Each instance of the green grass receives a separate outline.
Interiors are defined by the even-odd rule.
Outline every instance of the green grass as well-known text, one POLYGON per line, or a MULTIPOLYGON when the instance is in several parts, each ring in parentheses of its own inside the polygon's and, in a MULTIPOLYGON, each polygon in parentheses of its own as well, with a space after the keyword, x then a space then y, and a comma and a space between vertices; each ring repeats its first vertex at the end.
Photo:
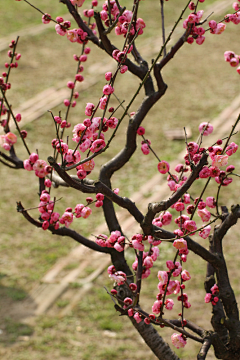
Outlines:
POLYGON ((10 318, 6 318, 5 321, 5 330, 8 336, 8 342, 11 343, 15 342, 19 336, 29 336, 33 334, 33 329, 29 325, 20 323, 21 322, 15 322, 10 318))

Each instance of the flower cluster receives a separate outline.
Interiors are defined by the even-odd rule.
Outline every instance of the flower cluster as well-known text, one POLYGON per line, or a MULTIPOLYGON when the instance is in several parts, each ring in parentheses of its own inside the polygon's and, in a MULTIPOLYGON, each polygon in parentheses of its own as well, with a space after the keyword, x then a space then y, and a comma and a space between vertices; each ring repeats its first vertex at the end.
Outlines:
POLYGON ((120 285, 124 284, 127 278, 126 274, 124 272, 120 271, 116 271, 116 267, 115 269, 114 265, 110 265, 112 266, 109 266, 107 271, 109 275, 109 276, 112 280, 116 281, 117 284, 120 285))
POLYGON ((109 12, 111 15, 111 20, 112 22, 116 20, 118 17, 118 21, 115 30, 116 35, 121 35, 126 36, 127 32, 128 34, 128 29, 131 36, 135 35, 136 31, 138 31, 138 35, 141 35, 146 25, 142 18, 138 18, 134 24, 133 21, 129 30, 129 27, 132 20, 133 13, 129 10, 125 10, 119 17, 120 12, 115 0, 111 0, 108 2, 107 0, 103 5, 103 10, 100 12, 101 18, 104 22, 107 27, 111 26, 110 25, 109 12), (108 9, 108 5, 110 5, 110 9, 108 9))
MULTIPOLYGON (((151 273, 150 268, 152 268, 154 263, 157 259, 159 255, 159 249, 157 246, 153 246, 148 252, 143 252, 142 269, 142 274, 141 278, 144 279, 146 279, 150 274, 151 273)), ((138 259, 136 256, 134 263, 133 261, 132 267, 134 271, 137 271, 138 265, 138 259)), ((141 234, 136 234, 139 235, 141 234)))
MULTIPOLYGON (((196 39, 196 43, 200 45, 205 41, 205 36, 203 36, 205 33, 205 29, 201 26, 199 26, 203 14, 203 10, 195 11, 196 7, 195 3, 192 0, 189 5, 189 10, 193 11, 183 23, 183 28, 188 29, 190 28, 190 33, 187 42, 191 45, 196 39)), ((239 0, 233 3, 233 8, 236 12, 233 14, 227 14, 224 19, 225 23, 221 22, 218 23, 214 20, 210 20, 208 24, 211 34, 220 34, 224 31, 226 27, 226 23, 231 22, 235 24, 240 24, 240 11, 239 0)), ((205 2, 202 0, 198 2, 205 2)), ((231 66, 237 66, 236 64, 231 66)))
POLYGON ((211 302, 213 306, 216 305, 216 304, 219 300, 219 289, 217 285, 215 283, 214 286, 210 289, 211 291, 211 293, 207 293, 205 297, 205 303, 207 303, 211 302))
POLYGON ((203 44, 204 40, 205 42, 205 38, 203 35, 205 34, 205 30, 203 27, 199 26, 198 26, 203 15, 203 10, 199 10, 199 11, 191 13, 188 17, 188 18, 184 20, 183 24, 183 28, 188 29, 189 27, 191 28, 189 36, 187 40, 188 43, 191 44, 196 40, 196 43, 199 45, 203 44))
POLYGON ((50 166, 43 160, 39 159, 39 158, 38 154, 34 153, 32 153, 29 157, 29 159, 24 160, 23 165, 24 165, 24 169, 28 171, 35 171, 35 175, 40 178, 43 178, 51 172, 52 170, 51 166, 50 166))
POLYGON ((50 201, 50 194, 45 190, 41 192, 40 201, 38 208, 39 212, 40 212, 42 221, 43 221, 42 226, 43 230, 47 230, 49 226, 49 225, 53 225, 55 229, 59 229, 59 222, 60 214, 56 212, 54 212, 54 205, 55 205, 54 201, 50 201))
POLYGON ((109 237, 103 234, 98 235, 96 239, 96 243, 101 246, 104 247, 114 248, 118 251, 121 252, 124 250, 125 244, 125 237, 119 232, 121 231, 115 230, 117 231, 112 231, 109 237))
POLYGON ((17 141, 17 136, 11 132, 8 132, 8 133, 4 135, 0 135, 0 146, 6 150, 9 151, 11 149, 12 145, 16 143, 17 141))
POLYGON ((226 51, 224 54, 225 61, 228 62, 229 62, 230 66, 235 67, 237 67, 236 71, 240 74, 240 66, 237 66, 239 65, 240 57, 240 56, 235 54, 234 52, 230 51, 226 51))

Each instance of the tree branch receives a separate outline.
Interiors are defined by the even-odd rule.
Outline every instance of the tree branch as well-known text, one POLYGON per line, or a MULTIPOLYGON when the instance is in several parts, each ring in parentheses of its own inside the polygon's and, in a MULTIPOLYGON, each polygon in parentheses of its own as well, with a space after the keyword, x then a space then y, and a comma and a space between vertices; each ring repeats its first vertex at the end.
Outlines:
POLYGON ((199 174, 199 172, 203 167, 203 166, 207 164, 207 159, 208 155, 204 154, 201 159, 197 166, 196 165, 189 177, 186 181, 169 199, 161 201, 162 202, 156 203, 150 203, 148 207, 148 211, 141 225, 143 229, 145 234, 150 234, 152 229, 152 222, 154 218, 155 215, 160 212, 166 210, 179 200, 178 199, 182 197, 191 186, 194 181, 195 181, 199 174))
MULTIPOLYGON (((97 244, 93 241, 90 240, 79 234, 75 231, 66 227, 62 227, 58 229, 54 229, 54 226, 50 225, 48 229, 50 231, 54 234, 62 236, 66 236, 70 237, 79 243, 95 251, 101 252, 102 253, 106 253, 110 254, 110 249, 105 247, 102 247, 97 244)), ((25 219, 36 227, 38 228, 42 228, 42 223, 32 218, 22 205, 21 202, 17 202, 17 211, 21 213, 25 218, 25 219)))
POLYGON ((50 156, 48 158, 49 165, 50 164, 58 174, 63 180, 63 181, 71 187, 81 191, 81 192, 86 193, 95 193, 95 187, 92 185, 87 185, 82 182, 81 183, 75 180, 70 176, 56 163, 54 158, 50 156))

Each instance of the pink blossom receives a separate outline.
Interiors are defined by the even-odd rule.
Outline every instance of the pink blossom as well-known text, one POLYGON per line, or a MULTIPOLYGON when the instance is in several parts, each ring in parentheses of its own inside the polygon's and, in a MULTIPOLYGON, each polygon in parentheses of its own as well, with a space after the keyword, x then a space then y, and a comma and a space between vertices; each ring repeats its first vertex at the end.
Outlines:
POLYGON ((137 129, 137 134, 140 135, 144 135, 145 133, 145 128, 141 126, 137 129))
MULTIPOLYGON (((116 271, 116 269, 114 265, 110 265, 107 270, 108 274, 114 274, 116 271)), ((105 235, 104 235, 105 237, 107 236, 105 235)), ((102 234, 101 235, 102 237, 102 234)))
POLYGON ((79 7, 81 7, 85 1, 86 0, 70 0, 73 6, 74 4, 74 6, 77 5, 79 7))
POLYGON ((51 20, 51 15, 46 13, 46 15, 45 13, 42 17, 42 20, 43 24, 48 24, 51 20))
POLYGON ((190 273, 186 270, 183 270, 181 274, 181 277, 183 281, 187 281, 191 279, 190 273))
POLYGON ((212 163, 212 166, 219 167, 217 168, 224 166, 226 166, 228 162, 228 155, 215 155, 212 163))
POLYGON ((126 279, 127 278, 125 273, 121 271, 117 271, 119 272, 116 272, 112 274, 109 275, 110 278, 117 282, 118 285, 123 285, 125 283, 126 279))
POLYGON ((121 243, 116 242, 113 247, 115 248, 115 250, 119 251, 117 252, 122 252, 124 249, 124 244, 119 244, 121 243))
POLYGON ((230 156, 237 151, 238 147, 238 145, 233 142, 229 144, 226 149, 226 153, 229 157, 230 156))
POLYGON ((196 42, 198 45, 202 45, 205 40, 205 37, 201 35, 202 36, 198 36, 197 40, 196 38, 196 42))
POLYGON ((42 178, 46 176, 47 174, 45 170, 45 168, 47 165, 47 163, 43 160, 38 159, 34 164, 33 167, 34 172, 35 170, 35 175, 39 177, 40 178, 42 178))
POLYGON ((112 129, 115 129, 118 123, 118 119, 116 117, 112 117, 106 121, 106 126, 107 126, 112 129))
POLYGON ((158 300, 156 301, 155 301, 152 307, 152 312, 156 314, 159 314, 161 309, 162 304, 162 300, 158 300))
POLYGON ((176 239, 173 243, 173 245, 176 249, 181 250, 186 250, 187 248, 187 241, 185 239, 181 238, 180 239, 176 239))
POLYGON ((151 252, 151 257, 153 261, 156 261, 159 255, 159 248, 157 246, 159 243, 159 241, 162 242, 159 240, 155 240, 157 241, 153 241, 152 245, 154 246, 151 251, 152 253, 151 252))
POLYGON ((62 141, 60 146, 59 141, 56 145, 56 148, 59 153, 61 153, 66 154, 68 151, 68 145, 65 143, 63 142, 62 141))
POLYGON ((21 120, 21 114, 19 113, 15 115, 15 118, 17 122, 20 122, 21 120))
POLYGON ((143 264, 147 269, 152 267, 153 265, 153 261, 152 257, 148 256, 144 259, 143 264))
POLYGON ((99 200, 104 200, 104 195, 101 193, 97 193, 96 195, 96 199, 99 200))
POLYGON ((192 232, 198 229, 197 228, 195 221, 191 220, 186 220, 184 223, 184 228, 190 232, 192 232))
POLYGON ((184 339, 182 334, 174 333, 171 337, 172 344, 178 349, 181 348, 185 347, 186 343, 187 343, 185 339, 184 339))
POLYGON ((175 231, 174 229, 174 234, 178 236, 179 237, 184 235, 183 231, 179 230, 181 229, 176 229, 175 231))
POLYGON ((132 244, 134 248, 135 249, 140 251, 144 251, 144 245, 140 242, 136 240, 132 240, 132 244))
POLYGON ((198 216, 202 218, 200 219, 204 222, 208 222, 209 221, 211 217, 211 213, 205 208, 203 209, 198 209, 197 212, 198 216))
POLYGON ((90 148, 91 144, 92 144, 90 139, 85 139, 79 146, 79 150, 82 152, 84 152, 88 149, 90 148))
POLYGON ((96 106, 92 103, 87 103, 85 110, 85 115, 87 116, 91 116, 95 107, 96 106))
POLYGON ((142 18, 138 18, 136 22, 136 30, 145 28, 146 26, 146 25, 142 18))
POLYGON ((174 305, 174 301, 171 299, 167 299, 165 302, 165 308, 168 310, 172 310, 174 305))
POLYGON ((82 210, 81 212, 81 216, 85 219, 89 217, 92 213, 92 211, 90 207, 85 206, 82 210))
POLYGON ((197 21, 197 16, 193 13, 191 13, 188 17, 187 19, 188 23, 193 24, 197 21))
POLYGON ((124 65, 122 65, 120 69, 120 73, 123 74, 128 71, 128 66, 124 65))
POLYGON ((29 159, 25 160, 23 162, 24 169, 28 171, 32 171, 33 169, 33 165, 30 161, 29 159))
POLYGON ((99 108, 103 110, 105 109, 107 101, 107 96, 105 96, 100 99, 100 103, 99 108))
POLYGON ((230 165, 226 168, 226 172, 233 172, 235 169, 236 168, 232 165, 230 165))
POLYGON ((200 124, 199 127, 199 131, 201 134, 202 132, 204 136, 206 136, 212 133, 213 131, 213 127, 210 123, 206 122, 204 122, 200 124))
POLYGON ((42 193, 40 197, 40 201, 47 202, 49 202, 50 198, 50 196, 48 192, 46 191, 42 192, 42 193))
POLYGON ((182 164, 178 164, 177 166, 176 164, 175 171, 179 173, 183 171, 184 167, 184 165, 182 164))
POLYGON ((182 270, 182 267, 179 262, 176 262, 175 265, 175 269, 172 273, 172 276, 175 277, 179 276, 182 270))
MULTIPOLYGON (((194 38, 190 36, 187 38, 187 42, 188 44, 192 44, 194 42, 194 38)), ((183 24, 185 25, 182 27, 187 28, 187 25, 183 24)))
POLYGON ((237 67, 239 64, 239 58, 238 57, 235 57, 231 58, 231 59, 229 63, 230 63, 230 66, 235 67, 237 67))
POLYGON ((169 163, 163 160, 159 162, 158 165, 158 170, 161 174, 165 174, 169 171, 170 167, 169 163))
POLYGON ((98 152, 106 146, 105 142, 103 141, 105 140, 99 139, 95 140, 92 144, 91 149, 90 147, 90 151, 94 153, 98 152))
POLYGON ((184 203, 180 202, 178 202, 174 204, 174 206, 175 210, 179 212, 184 211, 185 207, 184 203))
POLYGON ((5 142, 6 142, 11 146, 17 142, 17 136, 11 132, 8 132, 5 136, 5 142))
POLYGON ((42 225, 42 229, 45 230, 47 230, 49 226, 49 222, 48 221, 44 221, 42 225))
POLYGON ((82 62, 86 62, 87 60, 87 55, 84 54, 80 56, 79 60, 82 62))
POLYGON ((215 29, 217 26, 217 22, 215 20, 211 20, 211 22, 210 20, 208 24, 211 29, 215 29))
POLYGON ((172 219, 172 214, 168 211, 166 211, 162 216, 162 224, 165 226, 169 225, 171 223, 172 219))
POLYGON ((217 285, 218 284, 214 284, 212 288, 210 289, 213 295, 215 295, 219 293, 219 289, 217 285))
POLYGON ((216 206, 216 201, 214 197, 207 197, 206 200, 206 205, 211 208, 215 208, 216 206))
POLYGON ((131 305, 132 303, 132 299, 128 297, 127 296, 124 300, 124 304, 127 306, 131 305))
POLYGON ((148 236, 148 240, 149 244, 153 244, 151 245, 156 246, 160 244, 161 244, 162 241, 158 239, 153 238, 152 236, 148 236))
POLYGON ((80 153, 78 152, 80 151, 75 151, 71 149, 67 149, 69 150, 64 154, 64 158, 67 162, 67 166, 69 166, 80 161, 81 157, 80 153), (74 155, 73 153, 74 151, 74 155))
POLYGON ((49 179, 45 179, 45 183, 44 181, 45 186, 50 188, 52 184, 51 180, 49 179))
POLYGON ((236 57, 235 53, 231 51, 227 51, 224 53, 224 57, 226 62, 230 62, 231 59, 236 57))
POLYGON ((166 266, 167 266, 169 270, 173 270, 175 267, 175 265, 173 261, 169 260, 167 261, 166 262, 166 266))
POLYGON ((95 165, 95 163, 93 159, 90 160, 86 162, 81 165, 84 170, 88 172, 90 172, 94 169, 95 165))
POLYGON ((80 168, 77 172, 77 177, 81 180, 85 178, 86 178, 87 174, 87 172, 85 170, 81 169, 80 168))
POLYGON ((209 235, 211 230, 211 226, 209 225, 208 225, 199 232, 199 236, 203 238, 204 239, 206 239, 209 235))
POLYGON ((215 166, 216 167, 212 166, 209 168, 211 173, 210 174, 211 177, 214 177, 219 176, 220 172, 220 169, 219 168, 215 166))
POLYGON ((71 226, 70 225, 73 221, 73 213, 71 212, 67 212, 69 211, 65 212, 59 220, 61 224, 63 224, 67 227, 71 226))
POLYGON ((190 204, 190 194, 186 193, 184 195, 184 204, 190 204))
POLYGON ((103 94, 105 95, 109 95, 113 93, 114 92, 114 88, 110 85, 105 85, 103 88, 103 94))
POLYGON ((128 316, 132 317, 134 315, 134 311, 131 307, 129 310, 128 308, 128 316))
POLYGON ((143 143, 141 147, 141 149, 144 155, 148 155, 150 151, 149 146, 148 148, 148 144, 144 143, 143 143))
POLYGON ((69 105, 70 107, 70 101, 67 99, 64 100, 64 105, 68 107, 69 105))
POLYGON ((174 294, 178 294, 180 290, 180 282, 177 280, 170 280, 169 283, 167 290, 167 295, 170 295, 174 293, 174 294))
POLYGON ((213 31, 214 34, 220 34, 225 30, 226 26, 226 24, 222 23, 218 23, 217 26, 213 31))
POLYGON ((60 24, 56 24, 55 27, 55 29, 58 35, 59 34, 60 36, 64 36, 66 33, 66 29, 62 26, 60 24))
POLYGON ((110 81, 112 77, 112 72, 107 72, 106 74, 105 72, 105 77, 106 81, 110 81))
POLYGON ((170 180, 169 182, 168 180, 168 185, 171 191, 175 191, 175 186, 176 184, 174 180, 170 180))
POLYGON ((143 269, 142 276, 141 278, 144 279, 148 277, 149 277, 150 273, 151 273, 150 269, 143 269))
POLYGON ((205 165, 199 173, 199 177, 202 179, 205 179, 209 177, 211 173, 211 170, 206 166, 205 165))
POLYGON ((187 301, 183 303, 184 307, 188 309, 189 308, 191 307, 191 304, 187 301))
POLYGON ((211 293, 207 293, 205 296, 205 300, 204 298, 205 302, 205 303, 209 303, 211 301, 212 295, 211 293))
POLYGON ((165 271, 158 271, 158 276, 157 274, 160 284, 164 284, 163 285, 167 284, 168 278, 168 273, 165 271))
POLYGON ((85 81, 84 80, 84 77, 80 74, 76 74, 75 76, 75 80, 81 82, 85 81))
POLYGON ((222 150, 223 150, 221 146, 214 146, 210 148, 209 149, 209 154, 212 160, 214 160, 214 158, 216 155, 220 155, 222 154, 222 150))
POLYGON ((191 152, 189 153, 191 154, 195 154, 198 150, 199 147, 197 143, 193 142, 189 142, 187 147, 187 151, 191 152))

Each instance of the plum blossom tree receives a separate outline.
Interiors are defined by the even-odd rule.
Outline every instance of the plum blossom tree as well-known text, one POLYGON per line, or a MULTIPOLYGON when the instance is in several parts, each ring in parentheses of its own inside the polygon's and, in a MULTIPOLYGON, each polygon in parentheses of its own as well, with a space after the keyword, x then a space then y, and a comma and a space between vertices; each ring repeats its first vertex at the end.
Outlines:
MULTIPOLYGON (((240 345, 240 330, 239 313, 234 292, 230 283, 222 245, 223 240, 228 230, 237 223, 240 213, 239 205, 233 206, 230 211, 220 203, 220 192, 237 177, 234 165, 227 165, 238 148, 233 138, 235 129, 240 119, 239 115, 227 138, 217 140, 207 148, 202 147, 202 139, 213 132, 213 126, 207 122, 200 123, 198 141, 189 142, 186 135, 186 153, 181 164, 172 169, 168 162, 158 157, 151 145, 151 141, 145 138, 145 129, 142 125, 150 110, 165 94, 167 87, 162 76, 162 70, 183 46, 196 42, 196 46, 204 43, 205 37, 223 34, 228 23, 236 25, 240 23, 240 1, 233 3, 233 13, 227 15, 219 22, 205 18, 199 7, 205 0, 189 1, 179 15, 169 35, 165 37, 164 14, 164 1, 160 0, 163 44, 154 60, 149 65, 143 58, 138 48, 138 37, 144 35, 145 20, 137 16, 141 0, 134 0, 130 11, 117 0, 108 0, 100 4, 95 0, 61 0, 71 15, 75 25, 59 16, 55 19, 40 10, 43 24, 54 22, 57 35, 66 36, 70 42, 78 43, 81 48, 81 55, 73 55, 78 65, 75 78, 67 83, 70 98, 63 100, 66 110, 66 115, 50 113, 57 134, 48 148, 51 155, 46 160, 40 159, 37 152, 31 152, 27 143, 27 132, 18 126, 22 119, 21 114, 16 114, 8 99, 8 93, 11 87, 9 76, 17 66, 22 54, 17 52, 18 38, 10 43, 8 53, 9 61, 5 63, 6 70, 0 78, 1 97, 0 102, 1 125, 4 131, 0 138, 1 147, 0 160, 2 165, 28 172, 34 171, 39 185, 39 219, 34 219, 22 203, 18 202, 17 209, 32 225, 62 236, 66 236, 98 252, 109 254, 112 264, 107 270, 110 278, 114 281, 113 289, 109 291, 109 299, 113 300, 115 309, 123 316, 127 316, 156 357, 163 360, 179 358, 162 338, 160 329, 165 326, 172 329, 171 342, 177 348, 186 347, 189 338, 199 343, 198 359, 205 359, 212 345, 218 359, 239 359, 240 345), (159 202, 150 203, 143 214, 131 199, 120 195, 119 189, 112 189, 112 176, 123 169, 136 151, 138 138, 142 138, 141 147, 143 155, 153 154, 158 160, 157 170, 166 177, 170 192, 168 199, 159 199, 159 202), (90 44, 99 48, 116 61, 116 72, 106 72, 102 92, 98 103, 93 104, 90 98, 85 108, 85 119, 73 127, 69 119, 70 110, 77 105, 79 94, 75 89, 78 82, 85 81, 82 73, 90 51, 90 44), (212 329, 203 329, 188 319, 187 310, 191 306, 187 293, 187 283, 191 278, 191 269, 187 269, 187 258, 193 252, 206 262, 207 273, 204 282, 206 291, 205 302, 212 305, 212 329), (150 276, 151 269, 159 256, 159 246, 164 241, 171 242, 173 258, 166 261, 166 267, 158 271, 158 290, 150 314, 140 304, 142 282, 150 276), (97 234, 95 243, 70 228, 77 218, 85 219, 92 215, 91 205, 102 209, 110 234, 97 234), (131 73, 139 79, 139 86, 125 107, 120 99, 116 109, 111 104, 118 77, 125 73, 131 73), (125 143, 119 153, 101 167, 98 179, 91 179, 91 173, 102 153, 114 145, 114 138, 125 117, 129 117, 125 143), (57 210, 56 197, 50 196, 54 185, 59 193, 62 186, 74 188, 77 193, 88 194, 85 202, 76 204, 74 209, 70 205, 62 215, 57 210), (114 204, 126 209, 141 227, 141 233, 132 234, 131 240, 124 234, 116 214, 114 204), (169 42, 177 26, 183 18, 183 33, 170 49, 169 42), (142 88, 146 95, 137 111, 129 113, 130 108, 142 88), (196 199, 191 194, 191 187, 199 178, 206 183, 196 199), (28 154, 27 159, 19 159, 14 146, 17 141, 22 143, 28 154), (132 265, 127 263, 124 252, 128 246, 135 254, 135 260, 132 265), (122 38, 122 48, 117 48, 109 37, 111 32, 122 38), (210 182, 215 184, 217 196, 207 196, 207 189, 210 182), (208 249, 198 243, 194 236, 210 240, 208 249), (181 309, 177 319, 171 316, 171 312, 179 304, 181 309), (170 231, 165 228, 174 221, 175 231, 170 231), (16 133, 12 132, 10 120, 15 123, 16 133), (116 110, 123 108, 121 116, 116 117, 116 110), (71 130, 73 134, 72 142, 67 140, 71 130), (165 317, 165 310, 169 310, 169 315, 165 317), (174 220, 172 212, 177 215, 174 220)), ((225 60, 240 73, 239 56, 232 51, 224 51, 225 60)))

